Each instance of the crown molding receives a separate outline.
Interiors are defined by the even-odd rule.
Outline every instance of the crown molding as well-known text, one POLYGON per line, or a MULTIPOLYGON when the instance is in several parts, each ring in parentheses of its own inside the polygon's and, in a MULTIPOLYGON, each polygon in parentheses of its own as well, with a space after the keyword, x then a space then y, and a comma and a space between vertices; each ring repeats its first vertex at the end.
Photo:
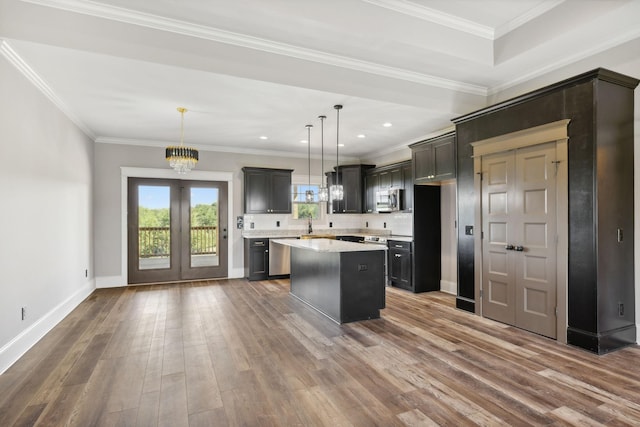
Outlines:
POLYGON ((508 22, 495 28, 494 31, 494 40, 499 38, 505 35, 519 27, 555 8, 566 1, 564 0, 546 0, 532 9, 508 22))
POLYGON ((419 19, 444 26, 490 40, 495 40, 495 30, 491 27, 480 24, 424 6, 407 0, 361 0, 373 5, 391 10, 419 19))
POLYGON ((6 40, 0 39, 0 54, 24 76, 70 120, 87 136, 94 141, 96 136, 93 133, 54 92, 44 79, 41 78, 36 71, 31 68, 9 44, 6 40))
MULTIPOLYGON (((242 148, 226 146, 204 145, 199 145, 189 144, 189 147, 194 148, 200 151, 239 154, 282 157, 307 159, 307 153, 299 153, 275 150, 257 149, 242 148)), ((169 144, 165 141, 150 140, 126 138, 104 137, 97 137, 94 142, 103 144, 126 145, 159 148, 164 149, 169 144)), ((341 160, 354 161, 359 159, 352 156, 341 156, 341 160)), ((311 158, 319 160, 322 157, 318 155, 312 155, 311 158)))
POLYGON ((113 6, 109 6, 86 0, 21 0, 26 2, 44 6, 121 22, 202 39, 248 48, 285 56, 378 75, 475 95, 487 96, 487 87, 448 79, 356 59, 251 36, 213 28, 201 25, 113 6))
POLYGON ((551 72, 557 70, 593 56, 597 54, 614 48, 622 44, 636 39, 640 37, 640 27, 629 31, 617 37, 604 40, 601 43, 594 45, 589 49, 570 55, 566 55, 560 60, 533 70, 528 73, 523 74, 514 79, 499 85, 489 88, 488 92, 488 96, 492 96, 510 88, 520 85, 551 72))

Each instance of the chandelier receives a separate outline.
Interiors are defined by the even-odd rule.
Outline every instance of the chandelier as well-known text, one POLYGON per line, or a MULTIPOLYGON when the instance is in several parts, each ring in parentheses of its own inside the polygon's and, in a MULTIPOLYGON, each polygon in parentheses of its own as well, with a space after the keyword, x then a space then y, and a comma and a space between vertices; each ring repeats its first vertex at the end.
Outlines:
POLYGON ((343 187, 340 183, 339 157, 339 113, 343 106, 341 105, 334 105, 334 109, 336 110, 337 118, 336 127, 337 131, 336 136, 336 168, 335 183, 330 188, 331 200, 335 201, 343 200, 344 194, 343 187))
POLYGON ((324 121, 326 118, 326 116, 322 115, 317 117, 321 120, 321 184, 319 188, 318 195, 318 200, 321 202, 327 202, 329 199, 329 192, 325 182, 326 178, 324 174, 324 131, 323 133, 324 125, 324 121))
POLYGON ((168 146, 166 149, 166 159, 174 170, 179 174, 186 174, 194 168, 199 159, 199 154, 197 149, 184 146, 184 114, 188 110, 183 107, 178 107, 177 110, 181 115, 181 123, 180 146, 168 146))

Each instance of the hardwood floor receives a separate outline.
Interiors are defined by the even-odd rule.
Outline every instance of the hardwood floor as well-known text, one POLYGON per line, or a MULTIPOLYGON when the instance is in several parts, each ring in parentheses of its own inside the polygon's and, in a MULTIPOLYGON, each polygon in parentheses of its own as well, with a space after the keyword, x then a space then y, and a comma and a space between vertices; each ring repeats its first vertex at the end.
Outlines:
POLYGON ((0 378, 0 425, 143 426, 300 426, 493 425, 609 426, 640 425, 640 349, 633 346, 605 356, 599 356, 455 309, 453 296, 437 292, 414 295, 398 289, 387 289, 387 306, 380 319, 337 326, 288 294, 289 281, 248 282, 244 280, 225 280, 182 284, 97 290, 0 378))

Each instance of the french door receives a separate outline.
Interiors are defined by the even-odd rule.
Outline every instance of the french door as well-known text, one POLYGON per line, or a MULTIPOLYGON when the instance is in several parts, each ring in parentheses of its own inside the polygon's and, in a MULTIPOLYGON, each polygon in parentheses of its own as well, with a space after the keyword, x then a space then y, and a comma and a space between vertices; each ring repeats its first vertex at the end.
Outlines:
POLYGON ((482 178, 483 284, 482 302, 484 316, 556 339, 556 285, 556 226, 556 180, 557 166, 555 142, 482 157, 482 178))
POLYGON ((228 251, 227 236, 228 225, 227 218, 227 182, 222 182, 129 178, 128 185, 128 283, 133 284, 227 277, 227 255, 228 251))

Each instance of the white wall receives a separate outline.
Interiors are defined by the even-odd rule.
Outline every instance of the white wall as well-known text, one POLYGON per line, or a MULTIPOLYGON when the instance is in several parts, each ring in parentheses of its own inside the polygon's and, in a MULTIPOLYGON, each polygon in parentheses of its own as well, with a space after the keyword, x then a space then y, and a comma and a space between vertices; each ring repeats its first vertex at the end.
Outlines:
POLYGON ((67 314, 93 290, 92 181, 93 142, 85 135, 52 103, 2 56, 0 56, 0 132, 1 162, 0 173, 2 208, 0 212, 0 338, 0 373, 6 369, 67 314), (27 319, 21 320, 21 307, 26 307, 27 319))

